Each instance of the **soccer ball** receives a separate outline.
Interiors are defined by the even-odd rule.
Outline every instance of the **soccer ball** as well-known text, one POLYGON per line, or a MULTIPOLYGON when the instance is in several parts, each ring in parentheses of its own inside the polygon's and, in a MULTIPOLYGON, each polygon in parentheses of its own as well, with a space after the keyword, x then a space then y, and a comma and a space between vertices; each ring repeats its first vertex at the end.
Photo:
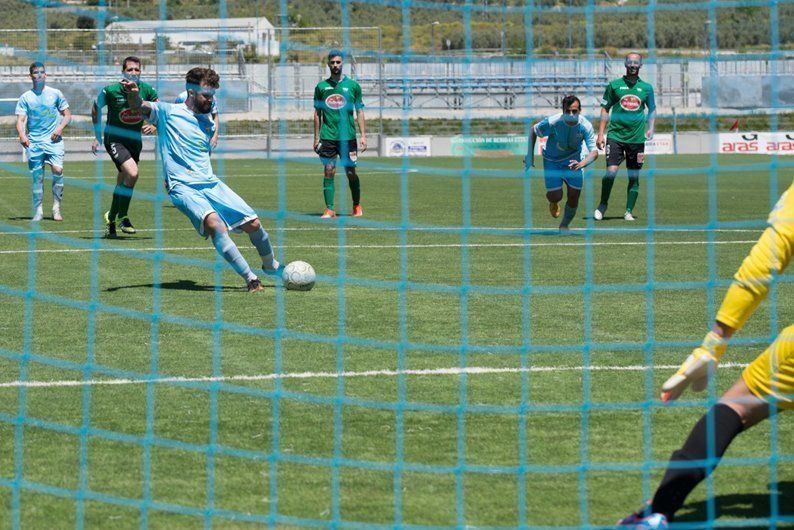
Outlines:
POLYGON ((284 287, 289 290, 308 291, 312 289, 315 283, 316 276, 315 271, 309 263, 302 261, 293 261, 286 265, 282 274, 282 279, 284 287))

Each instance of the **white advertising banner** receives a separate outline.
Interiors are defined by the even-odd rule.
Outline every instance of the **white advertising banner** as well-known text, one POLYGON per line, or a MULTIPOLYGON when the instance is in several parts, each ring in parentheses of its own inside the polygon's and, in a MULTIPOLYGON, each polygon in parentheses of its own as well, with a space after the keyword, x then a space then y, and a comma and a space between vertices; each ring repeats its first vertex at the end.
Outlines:
POLYGON ((767 154, 794 155, 794 132, 753 132, 749 133, 719 133, 719 148, 718 152, 724 154, 736 153, 741 154, 767 154))
POLYGON ((660 155, 665 154, 673 154, 673 138, 672 134, 657 134, 650 140, 646 140, 644 154, 660 155))
POLYGON ((420 137, 386 137, 386 156, 391 157, 401 157, 405 156, 412 157, 427 157, 431 156, 431 137, 427 136, 420 137))

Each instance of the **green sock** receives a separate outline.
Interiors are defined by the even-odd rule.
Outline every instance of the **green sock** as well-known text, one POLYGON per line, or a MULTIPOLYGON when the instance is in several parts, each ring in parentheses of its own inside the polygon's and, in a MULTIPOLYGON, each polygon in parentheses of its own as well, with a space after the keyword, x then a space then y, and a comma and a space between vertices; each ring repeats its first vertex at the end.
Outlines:
POLYGON ((112 198, 112 201, 108 216, 110 222, 114 222, 118 214, 119 205, 119 201, 118 186, 114 191, 112 198))
POLYGON ((635 206, 638 197, 639 189, 639 178, 630 179, 628 183, 627 192, 627 202, 626 211, 631 212, 635 206))
POLYGON ((354 206, 360 204, 360 180, 357 175, 353 178, 349 178, 349 187, 350 187, 353 204, 354 206))
POLYGON ((607 205, 610 197, 611 191, 615 181, 615 177, 608 177, 606 176, 602 178, 601 196, 599 205, 607 205))
POLYGON ((323 178, 323 192, 326 208, 332 210, 334 209, 334 192, 335 194, 334 179, 332 178, 323 178))
POLYGON ((130 203, 132 198, 133 192, 133 188, 129 187, 122 183, 116 188, 119 192, 118 211, 118 217, 123 218, 127 216, 130 203))

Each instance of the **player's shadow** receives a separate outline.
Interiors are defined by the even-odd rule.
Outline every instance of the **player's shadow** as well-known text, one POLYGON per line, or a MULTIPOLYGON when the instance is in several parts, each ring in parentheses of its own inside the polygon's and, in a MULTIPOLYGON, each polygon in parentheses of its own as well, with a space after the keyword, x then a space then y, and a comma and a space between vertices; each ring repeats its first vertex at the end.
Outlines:
MULTIPOLYGON (((158 284, 151 283, 143 284, 127 285, 107 288, 105 292, 113 292, 125 289, 130 289, 147 288, 151 289, 158 288, 168 290, 197 291, 210 292, 217 290, 225 292, 230 292, 245 291, 244 287, 220 286, 217 287, 211 284, 199 284, 192 280, 177 280, 169 282, 162 282, 158 284)), ((273 284, 269 286, 264 284, 263 287, 267 287, 274 288, 273 284)))
MULTIPOLYGON (((735 519, 769 518, 771 511, 771 498, 776 497, 779 515, 789 517, 794 516, 794 481, 784 481, 777 484, 777 491, 764 494, 732 494, 716 495, 715 500, 716 515, 720 517, 735 519)), ((676 517, 675 522, 686 523, 708 521, 708 506, 706 501, 693 502, 686 505, 687 512, 676 517)), ((764 526, 742 527, 744 528, 769 528, 769 525, 764 526)))

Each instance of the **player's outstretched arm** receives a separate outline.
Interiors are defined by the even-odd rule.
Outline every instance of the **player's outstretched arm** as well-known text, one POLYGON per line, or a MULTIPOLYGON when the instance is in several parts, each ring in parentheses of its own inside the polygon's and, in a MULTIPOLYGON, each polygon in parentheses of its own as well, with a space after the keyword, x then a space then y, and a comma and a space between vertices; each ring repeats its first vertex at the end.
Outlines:
POLYGON ((770 218, 771 227, 767 228, 751 250, 734 277, 734 281, 728 290, 716 316, 716 322, 710 333, 706 335, 702 345, 694 350, 674 375, 666 381, 662 387, 662 400, 667 401, 677 399, 690 384, 696 392, 706 388, 710 370, 714 369, 727 347, 727 342, 734 332, 741 328, 767 295, 773 278, 785 270, 794 252, 794 226, 789 218, 794 210, 794 196, 790 190, 781 197, 770 218))
POLYGON ((151 116, 152 107, 151 103, 142 99, 140 95, 140 90, 136 82, 125 80, 120 81, 127 95, 127 101, 131 109, 136 110, 140 110, 143 115, 147 118, 151 116))

